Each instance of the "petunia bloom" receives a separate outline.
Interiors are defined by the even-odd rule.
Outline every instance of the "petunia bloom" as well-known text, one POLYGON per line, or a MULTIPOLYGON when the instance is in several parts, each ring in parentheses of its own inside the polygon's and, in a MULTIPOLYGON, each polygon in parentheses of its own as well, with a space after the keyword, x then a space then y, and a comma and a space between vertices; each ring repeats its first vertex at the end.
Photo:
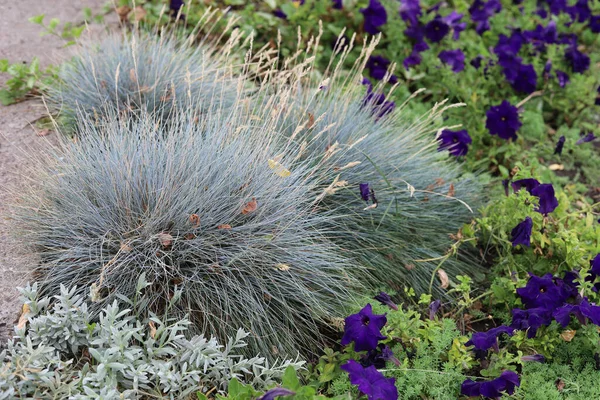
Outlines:
POLYGON ((432 302, 431 302, 429 306, 429 318, 430 320, 434 320, 437 313, 441 306, 441 302, 440 300, 436 300, 432 302))
POLYGON ((535 188, 540 185, 539 181, 533 178, 524 178, 526 179, 521 179, 513 182, 512 181, 511 186, 516 194, 520 189, 524 188, 530 193, 535 188))
POLYGON ((369 200, 369 195, 370 191, 369 187, 369 183, 360 183, 359 186, 360 193, 363 200, 368 202, 369 200))
POLYGON ((368 33, 374 35, 380 33, 379 28, 387 23, 387 13, 383 5, 377 0, 369 0, 369 4, 367 8, 360 9, 360 11, 364 17, 364 30, 368 33))
POLYGON ((560 286, 556 284, 552 274, 548 273, 541 277, 531 274, 526 286, 521 288, 516 289, 516 293, 521 299, 526 308, 536 308, 540 307, 552 310, 562 305, 566 299, 565 297, 566 293, 561 290, 560 286))
POLYGON ((566 139, 565 135, 561 136, 557 142, 554 153, 556 156, 556 154, 561 155, 563 150, 563 149, 566 139))
POLYGON ((558 201, 555 195, 554 189, 552 184, 541 184, 531 190, 531 194, 539 198, 539 206, 534 210, 544 215, 546 215, 554 211, 558 206, 558 201))
MULTIPOLYGON (((390 296, 386 293, 385 292, 381 292, 376 296, 373 298, 381 303, 381 304, 389 306, 392 310, 398 311, 398 308, 396 304, 392 301, 390 296)), ((369 193, 367 187, 367 202, 369 193)), ((363 193, 363 191, 361 187, 361 196, 363 193)), ((364 195, 363 198, 364 200, 364 195)))
POLYGON ((460 14, 453 10, 450 14, 446 16, 441 18, 443 22, 444 22, 449 26, 453 33, 453 39, 457 41, 460 37, 460 33, 466 29, 466 23, 459 21, 463 18, 463 14, 460 14))
POLYGON ((439 144, 438 151, 449 150, 450 154, 456 157, 466 155, 468 151, 468 147, 472 142, 471 138, 466 130, 453 131, 449 130, 443 130, 438 138, 439 144))
POLYGON ((572 68, 573 72, 578 73, 582 73, 589 69, 590 63, 590 59, 588 55, 579 51, 576 46, 570 46, 565 53, 565 58, 572 68))
POLYGON ((593 141, 594 140, 597 138, 592 132, 589 132, 588 134, 579 139, 576 143, 577 145, 593 141))
POLYGON ((515 372, 507 370, 503 372, 499 377, 490 381, 478 382, 468 379, 463 382, 461 386, 461 394, 470 397, 477 397, 482 396, 490 398, 499 398, 502 394, 504 392, 510 395, 514 394, 515 387, 520 386, 520 381, 518 376, 515 372))
MULTIPOLYGON (((370 76, 378 80, 382 80, 385 76, 391 63, 391 62, 382 56, 370 56, 365 65, 365 66, 369 71, 370 76)), ((390 78, 390 83, 397 83, 397 77, 393 74, 390 78)))
POLYGON ((439 17, 437 17, 425 25, 424 29, 424 33, 426 38, 433 43, 438 43, 447 35, 450 30, 450 26, 439 17))
POLYGON ((522 125, 521 121, 519 119, 518 111, 517 107, 513 106, 507 101, 503 100, 501 104, 497 106, 492 106, 486 113, 487 118, 486 123, 486 127, 492 135, 497 135, 501 138, 507 140, 514 139, 515 141, 517 137, 516 133, 522 125))
POLYGON ((368 303, 359 313, 348 316, 345 320, 344 334, 341 341, 341 345, 347 345, 354 341, 355 345, 355 351, 368 351, 376 348, 379 340, 386 339, 386 337, 382 335, 380 331, 387 322, 385 314, 381 315, 372 314, 372 306, 368 303))
POLYGON ((498 337, 503 333, 512 336, 513 334, 514 328, 502 325, 498 327, 491 329, 486 332, 477 332, 473 334, 471 339, 464 344, 467 346, 473 346, 475 351, 477 355, 480 359, 484 358, 487 350, 492 349, 497 352, 498 350, 498 337))
POLYGON ((412 26, 416 26, 419 22, 419 18, 422 14, 421 8, 419 0, 400 0, 401 5, 399 11, 401 18, 412 26))
POLYGON ((560 70, 556 70, 556 76, 560 87, 563 88, 569 83, 569 75, 566 73, 560 70))
POLYGON ((275 400, 276 397, 283 396, 281 397, 286 396, 295 395, 295 392, 292 391, 284 388, 279 387, 268 390, 263 396, 262 396, 257 399, 258 400, 275 400))
POLYGON ((342 365, 341 369, 348 372, 350 381, 353 385, 358 387, 359 391, 366 395, 369 400, 393 400, 398 399, 398 394, 394 378, 387 378, 373 366, 370 366, 365 368, 354 360, 349 360, 346 364, 342 365))
POLYGON ((511 231, 511 239, 513 247, 514 247, 520 244, 529 247, 530 245, 531 235, 532 231, 533 223, 532 219, 528 216, 511 231))
POLYGON ((469 8, 469 12, 471 16, 472 21, 476 23, 476 31, 480 36, 485 31, 490 29, 489 20, 493 15, 501 10, 502 6, 499 0, 489 0, 485 2, 481 0, 475 0, 469 8))
POLYGON ((342 9, 343 7, 343 1, 341 0, 332 0, 334 10, 335 9, 342 9))
POLYGON ((534 354, 532 355, 522 356, 521 359, 521 361, 533 362, 538 362, 543 363, 545 362, 545 358, 543 355, 539 354, 534 354))
POLYGON ((395 357, 392 351, 389 346, 381 344, 380 343, 376 349, 371 350, 361 357, 360 362, 363 367, 373 366, 377 369, 385 368, 387 361, 390 361, 397 365, 400 365, 400 361, 395 357))
POLYGON ((513 318, 510 327, 516 330, 520 330, 527 331, 527 337, 531 339, 535 337, 539 328, 550 324, 552 320, 552 311, 542 307, 533 308, 525 310, 519 309, 513 309, 512 314, 513 318))
POLYGON ((444 63, 449 65, 454 73, 457 73, 464 70, 465 64, 464 66, 465 56, 461 49, 457 49, 455 50, 445 50, 440 52, 438 58, 444 63))

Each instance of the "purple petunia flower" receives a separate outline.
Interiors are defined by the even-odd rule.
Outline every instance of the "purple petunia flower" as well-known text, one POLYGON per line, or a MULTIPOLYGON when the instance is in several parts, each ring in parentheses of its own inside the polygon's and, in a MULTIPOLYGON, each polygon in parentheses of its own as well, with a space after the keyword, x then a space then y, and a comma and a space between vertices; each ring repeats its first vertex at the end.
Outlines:
POLYGON ((538 197, 539 201, 539 206, 534 210, 544 215, 546 215, 554 211, 558 206, 558 201, 555 195, 554 189, 552 184, 541 184, 531 190, 531 195, 538 197))
MULTIPOLYGON (((391 63, 391 62, 382 56, 370 56, 365 65, 365 66, 369 71, 370 76, 378 80, 382 80, 385 76, 391 63)), ((396 83, 398 78, 394 75, 389 78, 390 83, 396 83)))
POLYGON ((441 302, 440 300, 436 300, 432 302, 431 302, 428 308, 429 308, 429 318, 430 320, 434 320, 435 318, 436 313, 437 313, 441 306, 441 302))
POLYGON ((369 195, 370 191, 369 187, 369 183, 360 183, 359 186, 360 193, 363 200, 368 202, 369 200, 369 195))
POLYGON ((565 87, 568 82, 569 84, 569 78, 568 74, 562 71, 558 70, 556 70, 556 76, 560 87, 563 88, 565 87))
POLYGON ((369 4, 367 8, 360 9, 360 11, 364 17, 364 30, 368 33, 374 35, 378 34, 380 32, 378 28, 386 24, 387 20, 387 14, 385 9, 381 3, 377 0, 369 0, 369 4))
POLYGON ((593 15, 590 17, 589 24, 590 30, 594 33, 600 33, 600 15, 593 15))
POLYGON ((483 61, 483 56, 479 55, 478 55, 470 61, 470 63, 474 68, 479 69, 481 65, 482 59, 483 61))
POLYGON ((600 85, 597 90, 597 96, 595 100, 595 105, 600 105, 600 85))
POLYGON ((401 5, 400 6, 399 13, 401 17, 405 22, 410 23, 411 26, 416 26, 419 22, 419 18, 422 14, 419 0, 400 0, 401 5))
POLYGON ((538 362, 543 363, 545 362, 545 358, 543 355, 539 354, 534 354, 532 355, 522 356, 521 359, 521 361, 532 362, 538 362))
POLYGON ((532 219, 528 216, 511 231, 511 239, 513 247, 517 246, 519 244, 529 247, 530 246, 530 242, 533 224, 532 219))
POLYGON ((472 21, 476 23, 476 31, 480 36, 485 31, 490 29, 489 20, 494 14, 500 12, 502 7, 499 0, 488 0, 486 3, 481 0, 475 0, 469 9, 472 21))
MULTIPOLYGON (((381 292, 376 296, 373 298, 381 303, 381 304, 389 306, 393 310, 397 311, 398 309, 397 305, 392 301, 390 296, 386 293, 385 292, 381 292)), ((368 188, 367 189, 367 202, 369 193, 368 188)), ((361 187, 361 196, 363 195, 363 191, 361 187)), ((364 200, 364 195, 363 198, 364 200)))
POLYGON ((287 19, 287 15, 280 9, 277 9, 273 11, 273 15, 274 15, 279 18, 283 19, 287 19))
POLYGON ((584 22, 589 19, 590 19, 591 15, 591 10, 588 3, 588 0, 578 0, 575 5, 571 7, 567 7, 566 12, 572 17, 573 21, 577 20, 577 22, 584 22))
POLYGON ((531 339, 535 337, 539 328, 550 324, 552 320, 552 311, 542 307, 534 308, 525 310, 517 309, 513 309, 512 313, 513 316, 511 326, 512 329, 527 331, 527 337, 531 339))
POLYGON ((551 77, 552 63, 549 59, 546 63, 542 74, 545 80, 547 80, 551 77))
POLYGON ((424 30, 424 34, 426 38, 430 41, 434 43, 438 43, 447 35, 450 30, 450 26, 444 22, 439 16, 434 19, 425 25, 424 30))
POLYGON ((566 140, 565 135, 561 136, 557 142, 554 153, 556 156, 556 154, 561 155, 563 150, 564 145, 566 140))
POLYGON ((470 378, 464 381, 461 386, 461 394, 470 397, 477 397, 482 396, 490 398, 497 398, 501 397, 503 391, 510 395, 514 394, 515 387, 520 385, 519 377, 515 372, 507 370, 502 372, 502 374, 497 378, 490 381, 478 382, 472 381, 470 378))
POLYGON ((382 335, 380 331, 387 322, 385 314, 381 315, 373 314, 371 305, 367 304, 359 313, 348 316, 345 320, 344 334, 341 341, 341 345, 347 345, 353 341, 355 344, 355 351, 368 351, 376 348, 379 340, 386 339, 386 337, 382 335))
POLYGON ((491 329, 486 332, 477 332, 473 334, 471 339, 464 344, 467 346, 473 346, 478 358, 484 359, 488 349, 492 349, 497 352, 499 351, 498 346, 498 337, 503 333, 512 336, 514 329, 510 327, 502 325, 498 327, 491 329))
POLYGON ((594 140, 597 138, 592 132, 589 132, 588 134, 580 138, 576 143, 577 145, 593 141, 594 140))
POLYGON ((532 190, 533 189, 541 184, 540 183, 539 181, 533 178, 527 178, 519 180, 512 182, 511 184, 512 188, 515 193, 519 191, 520 189, 525 188, 530 194, 532 190))
POLYGON ((385 368, 387 361, 392 361, 395 365, 400 365, 400 361, 395 357, 392 351, 388 345, 379 344, 377 349, 371 350, 361 357, 360 362, 363 367, 373 366, 377 369, 385 368))
POLYGON ((422 58, 418 52, 413 51, 409 56, 405 58, 403 62, 403 65, 407 70, 412 66, 421 64, 422 58))
POLYGON ((358 387, 359 391, 367 395, 369 400, 394 400, 398 398, 398 394, 394 378, 387 378, 373 366, 365 368, 354 360, 349 360, 346 364, 342 365, 341 369, 348 372, 350 381, 353 385, 358 387))
POLYGON ((508 197, 509 195, 509 179, 505 179, 501 181, 504 189, 505 195, 506 196, 508 197))
POLYGON ((176 13, 184 6, 184 1, 182 0, 170 0, 169 5, 170 10, 176 13))
POLYGON ((453 39, 457 41, 460 37, 460 33, 466 29, 466 23, 459 21, 463 18, 463 14, 460 14, 453 10, 450 14, 440 19, 447 24, 453 32, 453 39))
POLYGON ((335 9, 342 9, 343 7, 343 0, 332 0, 334 10, 335 9))
POLYGON ((519 119, 518 111, 517 107, 513 106, 507 101, 503 100, 501 104, 497 106, 492 106, 486 113, 487 118, 486 123, 486 127, 492 135, 497 135, 501 138, 507 140, 514 139, 515 141, 517 137, 516 133, 522 124, 519 119))
POLYGON ((464 70, 464 66, 465 56, 461 49, 457 49, 455 50, 445 50, 440 52, 438 57, 442 62, 451 66, 453 72, 457 73, 464 70))
POLYGON ((500 34, 499 37, 498 42, 494 48, 494 52, 498 57, 509 56, 509 55, 516 56, 519 52, 525 40, 524 36, 518 31, 513 31, 510 37, 500 34))
POLYGON ((392 101, 386 101, 384 93, 374 93, 372 85, 370 81, 366 78, 363 78, 362 84, 367 86, 367 93, 365 97, 362 102, 363 107, 367 106, 371 107, 372 114, 376 116, 376 118, 380 118, 391 112, 395 109, 395 103, 392 101))
POLYGON ((466 155, 468 151, 468 145, 472 143, 472 140, 467 131, 467 130, 452 131, 450 130, 443 130, 438 138, 439 144, 438 151, 449 150, 450 154, 456 157, 466 155))
POLYGON ((273 400, 277 397, 282 396, 286 396, 295 395, 295 392, 292 391, 284 388, 279 387, 268 390, 263 396, 262 396, 257 399, 258 400, 273 400))
POLYGON ((570 65, 574 73, 582 73, 589 69, 590 63, 590 59, 588 55, 579 51, 576 46, 570 46, 565 53, 565 57, 567 61, 570 65))
POLYGON ((548 273, 541 277, 531 274, 526 286, 521 288, 516 289, 516 293, 518 294, 526 308, 531 309, 540 307, 552 311, 564 303, 568 294, 562 290, 560 286, 555 283, 552 274, 548 273))
MULTIPOLYGON (((515 78, 510 82, 512 87, 516 90, 528 94, 534 92, 537 86, 537 75, 534 68, 532 64, 520 64, 517 69, 515 78)), ((507 72, 505 69, 505 77, 507 72)))

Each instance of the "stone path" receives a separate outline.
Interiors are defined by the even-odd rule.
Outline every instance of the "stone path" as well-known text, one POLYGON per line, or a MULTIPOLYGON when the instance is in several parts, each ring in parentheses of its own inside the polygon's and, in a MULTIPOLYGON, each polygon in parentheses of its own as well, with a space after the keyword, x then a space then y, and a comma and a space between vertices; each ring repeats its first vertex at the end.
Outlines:
MULTIPOLYGON (((45 136, 38 136, 31 123, 45 114, 43 104, 38 100, 30 100, 6 107, 0 105, 0 345, 12 331, 12 327, 19 314, 18 293, 15 288, 27 282, 27 275, 37 260, 18 247, 18 240, 10 236, 9 207, 11 200, 11 191, 18 190, 24 171, 36 167, 31 155, 56 142, 56 132, 45 136)), ((78 24, 83 18, 82 8, 90 7, 94 13, 100 12, 106 0, 21 0, 21 1, 0 1, 0 59, 8 59, 10 63, 31 61, 35 57, 39 57, 42 68, 51 63, 55 64, 69 55, 70 50, 63 48, 64 41, 58 37, 50 36, 40 37, 41 28, 29 22, 27 18, 44 13, 47 21, 51 18, 58 18, 63 23, 69 21, 78 24)), ((0 88, 7 81, 9 75, 1 74, 0 79, 0 88)), ((104 29, 94 25, 91 31, 100 32, 104 29)))

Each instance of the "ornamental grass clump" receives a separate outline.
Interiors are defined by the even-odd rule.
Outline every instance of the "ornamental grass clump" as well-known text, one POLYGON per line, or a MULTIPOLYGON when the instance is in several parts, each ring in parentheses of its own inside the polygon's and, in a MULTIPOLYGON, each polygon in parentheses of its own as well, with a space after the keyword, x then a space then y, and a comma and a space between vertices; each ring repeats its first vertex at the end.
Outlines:
POLYGON ((179 112, 167 123, 143 111, 136 120, 112 115, 104 125, 82 118, 76 142, 65 141, 61 149, 49 155, 36 172, 35 182, 15 210, 17 234, 42 257, 35 276, 41 281, 40 292, 44 297, 59 294, 61 285, 77 288, 77 294, 91 296, 90 312, 95 315, 114 300, 135 299, 137 279, 143 272, 151 284, 145 289, 142 309, 171 317, 188 316, 193 325, 192 332, 214 335, 223 342, 242 326, 251 333, 247 354, 259 353, 270 359, 300 353, 306 356, 323 348, 325 339, 318 329, 341 315, 352 302, 351 293, 360 286, 350 273, 361 269, 344 255, 331 240, 337 222, 329 212, 316 213, 313 194, 321 184, 322 174, 311 169, 308 161, 297 161, 292 172, 273 167, 298 157, 298 150, 289 145, 283 153, 273 126, 277 119, 258 121, 238 107, 196 119, 192 113, 179 112), (182 291, 181 301, 171 308, 167 305, 177 289, 182 291))
MULTIPOLYGON (((197 42, 195 33, 183 38, 176 32, 164 32, 160 36, 141 32, 109 36, 98 43, 90 42, 81 46, 71 61, 64 64, 59 73, 57 83, 49 88, 47 98, 52 110, 60 116, 59 120, 77 130, 75 121, 79 116, 103 121, 108 115, 106 111, 128 113, 134 119, 142 112, 155 113, 166 119, 172 113, 177 104, 189 104, 194 100, 193 107, 200 112, 206 112, 222 102, 224 106, 231 106, 236 98, 238 80, 232 76, 243 71, 235 71, 232 60, 241 54, 240 47, 244 47, 241 36, 236 30, 218 52, 209 38, 197 42)), ((212 13, 202 21, 202 26, 207 25, 211 20, 212 13)))
POLYGON ((319 211, 338 215, 341 228, 331 234, 335 241, 356 263, 367 267, 361 279, 376 287, 387 286, 397 289, 407 285, 419 293, 447 288, 444 273, 452 280, 453 276, 476 273, 479 264, 468 244, 459 248, 461 241, 460 227, 471 221, 481 198, 481 187, 473 176, 464 173, 454 157, 438 152, 439 143, 436 139, 444 129, 442 114, 447 107, 439 104, 427 114, 415 118, 386 98, 379 87, 373 88, 361 75, 375 43, 365 48, 353 69, 348 73, 340 72, 348 49, 343 50, 337 65, 332 63, 324 81, 312 85, 312 57, 278 76, 271 82, 280 89, 273 96, 278 109, 285 110, 277 125, 288 142, 303 148, 302 159, 325 172, 329 180, 314 196, 320 200, 319 211))

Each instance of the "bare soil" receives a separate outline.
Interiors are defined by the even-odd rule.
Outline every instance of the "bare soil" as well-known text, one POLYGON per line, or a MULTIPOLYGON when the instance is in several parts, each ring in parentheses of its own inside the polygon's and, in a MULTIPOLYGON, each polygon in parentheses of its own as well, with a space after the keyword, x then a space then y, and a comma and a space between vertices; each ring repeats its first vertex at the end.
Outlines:
MULTIPOLYGON (((57 142, 56 133, 52 132, 44 136, 37 135, 40 130, 34 127, 33 123, 45 114, 45 108, 39 99, 32 99, 6 107, 0 105, 0 345, 5 342, 12 331, 12 327, 19 314, 19 305, 17 287, 27 283, 28 275, 36 264, 36 258, 19 245, 19 240, 10 233, 10 216, 9 205, 14 202, 13 192, 17 191, 27 175, 36 168, 34 155, 57 142)), ((21 62, 29 62, 35 57, 39 58, 42 67, 59 62, 70 55, 70 50, 64 47, 64 40, 54 36, 39 37, 42 28, 29 22, 27 18, 41 14, 46 14, 46 23, 51 18, 58 18, 62 23, 66 22, 79 23, 83 18, 82 8, 89 7, 98 14, 106 0, 22 0, 20 1, 0 1, 0 59, 8 59, 10 63, 21 62)), ((105 27, 92 26, 87 34, 101 34, 105 27)), ((0 74, 0 87, 4 85, 9 76, 0 74)))

